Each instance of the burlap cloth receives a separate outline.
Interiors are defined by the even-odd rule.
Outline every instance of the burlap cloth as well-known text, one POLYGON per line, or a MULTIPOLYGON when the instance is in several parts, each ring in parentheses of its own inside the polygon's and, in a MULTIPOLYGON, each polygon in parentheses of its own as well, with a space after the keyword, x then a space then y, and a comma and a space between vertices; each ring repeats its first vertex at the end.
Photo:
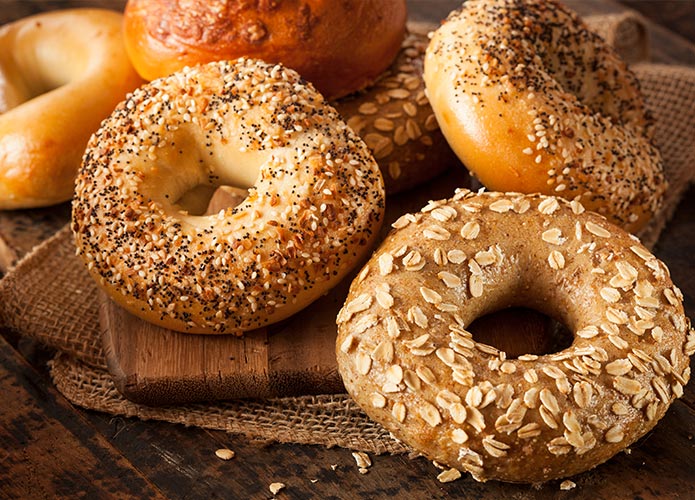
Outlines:
MULTIPOLYGON (((409 451, 406 446, 390 437, 382 427, 370 420, 348 396, 343 394, 299 397, 252 401, 245 400, 171 407, 148 407, 128 401, 118 393, 107 371, 99 330, 97 288, 76 256, 70 232, 66 227, 30 252, 0 283, 0 319, 3 324, 56 349, 57 353, 51 364, 51 376, 59 391, 75 405, 116 415, 166 421, 227 431, 258 439, 284 442, 334 445, 376 453, 409 451)), ((695 170, 691 165, 695 158, 695 68, 646 64, 649 46, 645 26, 641 19, 629 14, 587 18, 592 26, 614 45, 633 66, 641 81, 649 106, 657 121, 656 140, 663 154, 671 188, 664 208, 641 238, 648 246, 652 246, 693 178, 695 170)))

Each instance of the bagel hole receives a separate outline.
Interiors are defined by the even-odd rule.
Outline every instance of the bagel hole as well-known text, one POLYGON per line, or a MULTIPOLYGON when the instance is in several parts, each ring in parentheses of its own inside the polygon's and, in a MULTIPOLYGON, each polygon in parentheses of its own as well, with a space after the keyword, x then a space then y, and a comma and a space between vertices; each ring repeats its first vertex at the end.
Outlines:
POLYGON ((181 209, 194 216, 209 215, 214 215, 228 208, 233 208, 242 203, 248 195, 248 190, 232 186, 222 186, 198 185, 187 192, 176 201, 176 205, 181 209))
POLYGON ((512 307, 490 313, 480 317, 470 324, 468 328, 476 342, 487 344, 505 352, 510 359, 514 359, 524 354, 544 355, 559 352, 571 346, 573 342, 573 336, 571 332, 565 325, 546 315, 533 309, 522 307, 512 307))

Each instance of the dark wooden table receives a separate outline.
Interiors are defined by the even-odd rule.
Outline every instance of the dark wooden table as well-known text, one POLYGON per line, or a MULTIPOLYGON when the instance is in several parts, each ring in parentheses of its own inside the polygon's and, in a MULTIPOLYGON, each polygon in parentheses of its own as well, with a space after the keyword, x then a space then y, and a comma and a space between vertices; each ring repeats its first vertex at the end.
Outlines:
MULTIPOLYGON (((255 442, 227 434, 170 424, 119 418, 74 407, 54 389, 47 375, 46 362, 51 353, 7 330, 0 337, 0 498, 271 498, 269 485, 275 481, 287 484, 277 498, 566 498, 695 498, 695 383, 688 384, 683 399, 676 401, 656 429, 622 454, 594 470, 573 478, 577 488, 561 492, 558 481, 549 483, 538 489, 530 486, 495 483, 478 484, 468 475, 453 483, 441 484, 434 478, 438 472, 428 460, 396 456, 371 457, 374 463, 366 475, 360 474, 349 450, 255 442), (229 447, 237 453, 235 459, 225 462, 215 457, 215 449, 229 447)), ((668 264, 674 280, 683 290, 688 316, 695 319, 695 273, 691 262, 695 249, 695 192, 692 188, 661 238, 655 253, 668 264)), ((695 41, 695 0, 639 1, 624 2, 695 41)), ((95 4, 121 9, 122 1, 0 1, 0 24, 38 11, 68 6, 95 4)), ((695 65, 695 50, 686 41, 663 28, 653 27, 654 53, 661 58, 695 65)), ((414 0, 410 2, 412 18, 432 21, 442 17, 459 2, 446 0, 414 0)), ((596 0, 572 4, 583 13, 618 10, 626 7, 596 0)))

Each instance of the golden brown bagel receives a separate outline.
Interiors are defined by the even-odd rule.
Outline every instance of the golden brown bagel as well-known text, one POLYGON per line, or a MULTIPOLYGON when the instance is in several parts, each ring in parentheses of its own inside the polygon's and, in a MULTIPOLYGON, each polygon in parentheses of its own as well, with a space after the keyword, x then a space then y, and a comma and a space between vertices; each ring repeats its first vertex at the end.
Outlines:
POLYGON ((554 0, 471 0, 453 13, 433 35, 425 60, 425 80, 429 98, 443 132, 461 160, 487 188, 499 191, 537 192, 572 199, 578 196, 587 208, 597 211, 631 232, 639 231, 660 207, 666 187, 660 155, 651 143, 649 125, 637 80, 609 45, 589 30, 575 14, 554 0))
POLYGON ((653 428, 674 399, 681 396, 690 376, 689 358, 695 351, 695 336, 684 313, 681 293, 671 280, 667 268, 632 236, 579 204, 554 197, 459 190, 453 199, 430 202, 420 213, 404 215, 352 284, 345 304, 338 316, 337 361, 346 389, 367 414, 416 451, 438 462, 473 473, 475 478, 534 483, 576 474, 604 462, 653 428), (512 306, 530 307, 564 323, 574 335, 572 346, 555 353, 540 356, 525 354, 514 358, 470 335, 468 325, 483 315, 512 306))
POLYGON ((397 53, 404 35, 407 14, 405 0, 274 0, 255 2, 232 1, 228 2, 173 2, 166 0, 128 0, 125 12, 125 36, 128 52, 138 72, 148 80, 167 75, 186 66, 222 59, 230 60, 245 56, 261 59, 271 63, 281 63, 297 71, 329 99, 335 99, 365 87, 387 68, 397 53))
POLYGON ((96 131, 100 123, 127 94, 142 82, 133 68, 124 49, 121 31, 122 14, 105 10, 79 9, 41 14, 23 19, 0 28, 0 209, 13 209, 45 206, 68 200, 72 195, 75 177, 84 149, 91 134, 96 131))
POLYGON ((117 108, 90 140, 78 178, 73 208, 73 227, 77 247, 91 274, 113 300, 138 317, 170 329, 194 333, 239 333, 281 320, 312 302, 341 280, 371 248, 384 216, 384 189, 379 169, 366 146, 312 86, 306 84, 295 71, 255 60, 243 59, 217 62, 186 69, 141 87, 117 108), (208 215, 186 212, 179 202, 192 191, 204 191, 222 184, 248 189, 248 194, 239 205, 208 215))

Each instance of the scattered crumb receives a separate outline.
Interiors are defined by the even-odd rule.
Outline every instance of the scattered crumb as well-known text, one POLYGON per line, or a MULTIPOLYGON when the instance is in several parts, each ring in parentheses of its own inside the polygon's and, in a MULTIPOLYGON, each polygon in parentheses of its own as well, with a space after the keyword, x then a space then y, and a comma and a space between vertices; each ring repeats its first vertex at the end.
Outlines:
POLYGON ((563 490, 570 490, 576 487, 576 485, 573 481, 569 480, 564 480, 560 485, 560 489, 563 490))
POLYGON ((626 448, 625 447, 624 452, 626 455, 630 455, 632 451, 631 448, 626 448))
POLYGON ((274 482, 269 485, 269 489, 273 495, 278 495, 276 494, 287 486, 283 483, 279 482, 274 482))
POLYGON ((311 483, 315 483, 318 482, 318 479, 311 479, 310 481, 311 483))
POLYGON ((223 460, 229 460, 235 457, 235 452, 229 449, 225 448, 222 448, 215 451, 215 455, 219 458, 223 460))
POLYGON ((433 466, 441 470, 444 470, 448 467, 446 467, 435 460, 432 461, 433 466))
POLYGON ((351 452, 359 468, 363 469, 369 468, 372 464, 371 460, 367 454, 363 452, 351 452))
POLYGON ((473 472, 470 472, 471 477, 477 482, 482 483, 488 482, 487 481, 488 479, 473 472))
POLYGON ((442 483, 446 483, 454 481, 461 477, 461 472, 455 468, 451 468, 440 473, 436 478, 442 483))
POLYGON ((367 474, 369 471, 369 469, 367 468, 361 467, 358 469, 360 474, 367 474))
POLYGON ((333 471, 335 471, 337 469, 338 465, 336 464, 331 464, 330 466, 333 471))

